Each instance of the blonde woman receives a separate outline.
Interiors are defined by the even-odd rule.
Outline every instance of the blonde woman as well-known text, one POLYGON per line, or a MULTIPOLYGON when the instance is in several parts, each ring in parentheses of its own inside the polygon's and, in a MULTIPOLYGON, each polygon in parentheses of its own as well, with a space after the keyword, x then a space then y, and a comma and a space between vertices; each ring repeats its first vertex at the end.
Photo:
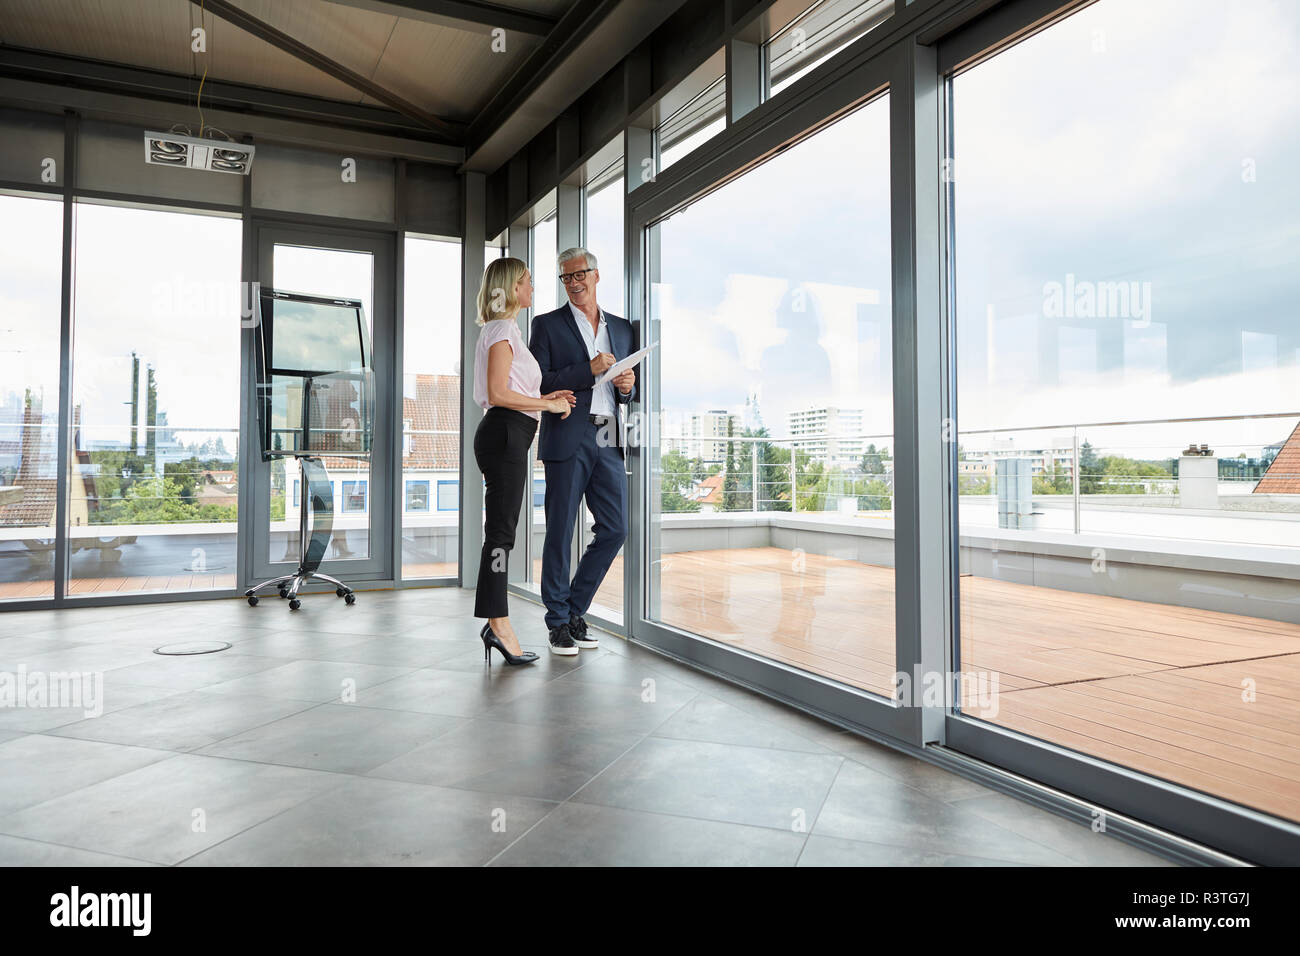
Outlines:
POLYGON ((522 341, 517 322, 519 310, 531 307, 533 287, 526 263, 513 257, 493 260, 486 268, 477 301, 480 330, 476 348, 474 378, 474 401, 486 411, 475 432, 474 454, 485 481, 485 525, 475 604, 475 617, 488 619, 480 633, 488 662, 492 646, 497 648, 509 665, 527 664, 538 659, 535 653, 522 651, 508 616, 507 591, 508 556, 514 545, 517 521, 529 475, 530 451, 542 410, 567 417, 576 400, 571 390, 557 390, 541 396, 542 373, 533 355, 522 341))

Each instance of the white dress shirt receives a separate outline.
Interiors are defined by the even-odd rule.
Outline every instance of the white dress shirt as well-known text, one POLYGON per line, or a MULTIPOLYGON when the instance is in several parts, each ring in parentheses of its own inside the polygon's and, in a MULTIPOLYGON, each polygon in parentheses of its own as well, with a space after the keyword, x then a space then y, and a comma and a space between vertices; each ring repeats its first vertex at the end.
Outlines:
MULTIPOLYGON (((570 301, 571 313, 588 351, 589 360, 594 359, 598 352, 612 353, 607 325, 604 313, 598 306, 598 328, 594 334, 589 320, 583 312, 570 301)), ((612 380, 601 385, 593 386, 590 414, 615 417, 615 408, 614 385, 612 380)))

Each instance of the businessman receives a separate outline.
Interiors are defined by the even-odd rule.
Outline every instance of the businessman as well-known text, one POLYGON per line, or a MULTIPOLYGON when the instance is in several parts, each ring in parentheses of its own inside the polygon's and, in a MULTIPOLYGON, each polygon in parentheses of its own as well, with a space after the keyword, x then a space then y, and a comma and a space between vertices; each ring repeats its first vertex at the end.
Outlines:
POLYGON ((556 258, 568 303, 533 320, 529 346, 542 371, 541 393, 564 389, 572 390, 578 402, 568 417, 542 412, 538 455, 544 463, 546 532, 543 553, 541 589, 551 650, 557 655, 577 655, 580 648, 598 647, 597 638, 588 631, 584 615, 626 536, 626 479, 624 469, 624 438, 617 407, 635 399, 636 370, 628 370, 600 386, 594 383, 613 363, 638 349, 635 330, 625 318, 602 311, 597 302, 598 269, 596 257, 582 247, 567 249, 556 258), (594 519, 593 537, 570 578, 570 541, 583 498, 594 519))

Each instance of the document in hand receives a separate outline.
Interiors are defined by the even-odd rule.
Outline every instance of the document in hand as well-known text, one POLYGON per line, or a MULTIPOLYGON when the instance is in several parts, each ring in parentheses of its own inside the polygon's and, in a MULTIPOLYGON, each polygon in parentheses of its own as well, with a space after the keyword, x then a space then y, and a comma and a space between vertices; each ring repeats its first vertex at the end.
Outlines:
POLYGON ((658 343, 656 341, 618 361, 608 369, 596 380, 595 385, 601 385, 617 376, 623 372, 636 366, 658 343))

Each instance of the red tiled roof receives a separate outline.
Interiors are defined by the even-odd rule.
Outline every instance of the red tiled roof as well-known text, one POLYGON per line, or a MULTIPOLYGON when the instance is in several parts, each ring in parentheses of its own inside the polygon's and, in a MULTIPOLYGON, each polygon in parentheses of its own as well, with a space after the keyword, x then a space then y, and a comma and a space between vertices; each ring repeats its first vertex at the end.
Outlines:
POLYGON ((55 439, 55 428, 42 428, 43 413, 39 398, 31 398, 22 412, 22 428, 19 434, 18 471, 12 483, 22 489, 22 500, 0 507, 0 528, 43 528, 55 523, 55 505, 59 483, 59 452, 55 439))
POLYGON ((1258 494, 1300 494, 1300 424, 1298 424, 1289 437, 1263 477, 1253 491, 1258 494))
POLYGON ((722 499, 722 489, 725 479, 725 472, 720 472, 702 480, 697 487, 697 496, 694 500, 703 504, 720 504, 722 499))
POLYGON ((403 421, 409 421, 411 430, 410 453, 403 457, 403 467, 417 469, 457 469, 459 460, 460 390, 460 376, 451 374, 420 374, 415 376, 416 396, 403 399, 403 421))

